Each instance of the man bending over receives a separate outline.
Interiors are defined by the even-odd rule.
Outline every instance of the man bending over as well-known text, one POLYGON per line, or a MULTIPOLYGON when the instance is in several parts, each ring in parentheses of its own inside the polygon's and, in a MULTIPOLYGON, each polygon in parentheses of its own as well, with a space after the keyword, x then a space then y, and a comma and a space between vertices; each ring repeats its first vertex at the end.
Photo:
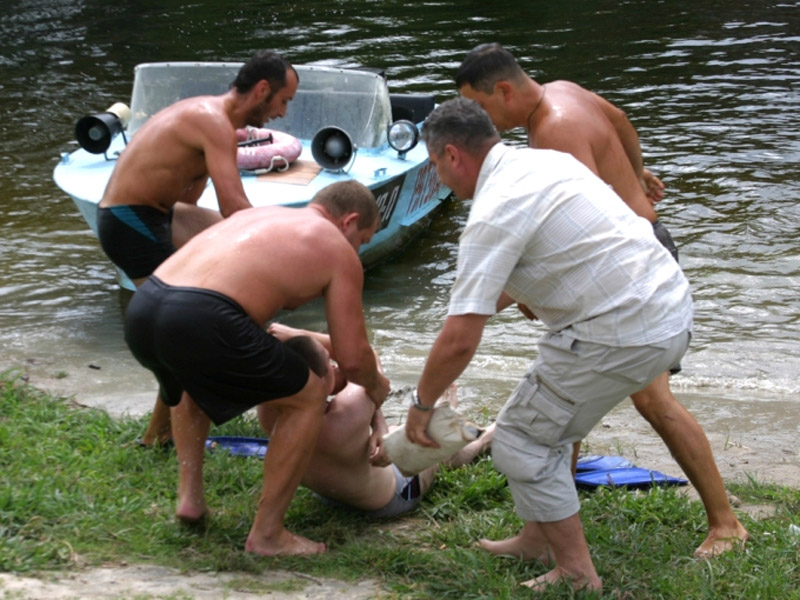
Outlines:
POLYGON ((204 494, 203 473, 204 445, 212 419, 217 426, 262 403, 269 403, 279 416, 270 434, 270 450, 264 460, 264 481, 256 515, 244 550, 264 555, 322 553, 326 546, 286 531, 282 520, 311 458, 322 422, 325 401, 329 390, 299 354, 265 331, 266 322, 280 309, 294 309, 316 297, 324 298, 331 345, 348 380, 359 383, 377 409, 388 395, 389 382, 378 370, 373 351, 368 343, 362 305, 363 269, 357 249, 372 238, 379 224, 379 209, 369 189, 354 181, 334 183, 319 191, 307 208, 263 207, 239 212, 199 234, 167 259, 135 293, 127 310, 125 339, 138 361, 156 375, 171 413, 178 460, 178 519, 190 523, 205 519, 208 513, 204 494))

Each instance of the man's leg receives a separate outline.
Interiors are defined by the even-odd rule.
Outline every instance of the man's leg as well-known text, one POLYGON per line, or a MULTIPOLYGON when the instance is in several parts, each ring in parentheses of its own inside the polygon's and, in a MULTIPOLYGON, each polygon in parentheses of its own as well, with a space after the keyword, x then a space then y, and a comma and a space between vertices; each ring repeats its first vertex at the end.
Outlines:
POLYGON ((326 549, 324 544, 314 542, 286 530, 283 523, 284 516, 313 454, 321 426, 327 391, 321 379, 312 373, 305 387, 296 396, 270 401, 270 408, 277 410, 277 417, 270 435, 269 448, 264 460, 264 475, 258 509, 245 546, 246 551, 268 556, 324 553, 326 549))
POLYGON ((550 572, 521 584, 539 590, 548 585, 558 583, 565 580, 571 582, 575 589, 582 589, 587 588, 597 590, 601 589, 602 583, 595 569, 591 557, 578 513, 561 521, 537 523, 554 559, 556 565, 550 572))
POLYGON ((667 371, 640 391, 631 395, 635 407, 664 441, 673 456, 697 490, 704 504, 709 524, 709 535, 694 553, 697 558, 707 558, 740 546, 748 539, 748 533, 735 516, 728 500, 727 493, 716 465, 710 445, 704 431, 692 415, 675 399, 670 390, 667 371))
POLYGON ((551 563, 549 548, 545 537, 538 523, 530 521, 526 521, 522 530, 518 535, 504 540, 496 541, 483 538, 479 541, 479 545, 484 549, 498 556, 510 556, 527 560, 538 560, 547 565, 551 563))
POLYGON ((169 443, 173 439, 170 415, 170 408, 163 402, 159 393, 156 400, 147 428, 141 439, 141 445, 150 447, 153 446, 162 446, 169 443))
POLYGON ((326 498, 365 511, 379 510, 391 502, 396 490, 396 477, 392 466, 373 466, 370 462, 370 447, 371 427, 375 413, 375 406, 362 387, 351 383, 338 393, 328 406, 323 419, 323 423, 314 453, 302 480, 304 486, 326 498))
POLYGON ((200 207, 182 202, 179 202, 174 205, 174 214, 172 224, 172 239, 174 247, 179 248, 195 235, 201 231, 219 222, 223 219, 221 214, 217 211, 200 207))
MULTIPOLYGON (((177 202, 174 208, 174 214, 171 227, 172 231, 172 243, 178 249, 196 234, 208 227, 221 221, 223 216, 217 211, 203 208, 181 202, 177 202)), ((141 439, 142 445, 147 446, 163 445, 169 442, 172 438, 169 407, 164 404, 159 393, 156 399, 147 428, 141 439)), ((133 281, 138 288, 147 278, 142 278, 133 281)))
POLYGON ((178 519, 186 523, 193 523, 203 520, 208 513, 204 496, 203 473, 203 463, 205 448, 205 440, 207 439, 211 420, 184 391, 179 404, 171 409, 174 426, 173 430, 179 468, 178 501, 176 515, 178 519))
POLYGON ((480 455, 486 452, 490 449, 492 440, 494 435, 495 425, 494 422, 483 431, 481 436, 469 443, 460 450, 442 462, 453 469, 470 463, 480 455))

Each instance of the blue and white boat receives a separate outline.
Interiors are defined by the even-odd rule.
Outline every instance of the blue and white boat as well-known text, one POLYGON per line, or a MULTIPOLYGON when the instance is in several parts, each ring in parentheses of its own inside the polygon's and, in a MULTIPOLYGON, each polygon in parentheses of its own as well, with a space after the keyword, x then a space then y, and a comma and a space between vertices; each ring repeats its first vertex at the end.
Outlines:
MULTIPOLYGON (((419 138, 419 126, 434 106, 433 96, 417 94, 390 94, 385 76, 380 71, 295 64, 299 77, 299 87, 285 117, 271 121, 265 127, 297 137, 303 145, 299 158, 286 171, 242 171, 244 191, 254 206, 283 205, 295 207, 305 206, 319 189, 337 181, 354 178, 371 189, 381 209, 381 227, 370 243, 361 248, 361 259, 366 269, 398 253, 427 226, 435 209, 451 194, 441 182, 419 138)), ((108 112, 82 118, 75 131, 82 148, 63 154, 53 173, 56 184, 72 198, 89 226, 96 233, 96 210, 117 159, 126 144, 148 118, 166 106, 186 97, 227 92, 242 63, 179 62, 139 64, 135 69, 129 119, 119 116, 122 111, 112 106, 108 112)), ((214 188, 210 181, 197 204, 219 210, 214 188)), ((118 270, 118 280, 122 286, 133 290, 132 283, 118 270)))

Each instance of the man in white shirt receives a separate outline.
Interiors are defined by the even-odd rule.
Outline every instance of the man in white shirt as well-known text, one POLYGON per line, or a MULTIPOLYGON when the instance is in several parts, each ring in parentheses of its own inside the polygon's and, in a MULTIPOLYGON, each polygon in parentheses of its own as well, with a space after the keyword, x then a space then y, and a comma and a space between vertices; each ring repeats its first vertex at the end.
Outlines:
MULTIPOLYGON (((541 84, 526 74, 509 51, 494 42, 478 46, 467 55, 456 73, 456 85, 461 95, 476 101, 485 109, 499 132, 521 127, 526 131, 528 144, 532 148, 560 150, 577 158, 616 192, 611 201, 623 200, 635 213, 651 222, 655 236, 678 261, 678 251, 669 232, 659 219, 653 205, 663 196, 663 183, 644 167, 638 134, 624 112, 600 96, 572 82, 562 80, 541 84)), ((709 527, 708 535, 695 552, 695 557, 708 558, 742 546, 749 535, 733 512, 709 442, 700 424, 671 393, 667 371, 648 384, 647 393, 637 394, 634 406, 660 436, 697 491, 705 506, 709 527)), ((504 555, 507 548, 500 547, 493 549, 504 555)), ((572 457, 577 460, 579 441, 572 457)), ((680 370, 679 366, 671 368, 670 373, 680 370)))
POLYGON ((591 559, 578 515, 579 503, 571 471, 572 444, 586 435, 604 414, 629 395, 634 397, 653 379, 680 361, 688 346, 692 324, 692 303, 687 280, 667 250, 653 237, 651 224, 631 211, 606 184, 570 155, 550 150, 514 149, 503 145, 487 114, 473 101, 460 98, 443 103, 427 119, 422 134, 441 179, 460 198, 474 198, 471 212, 460 241, 457 273, 447 318, 427 360, 408 415, 406 431, 410 440, 424 446, 436 446, 425 432, 432 404, 470 363, 489 317, 516 301, 534 313, 549 330, 539 342, 539 356, 498 416, 492 449, 495 466, 507 476, 517 511, 526 524, 519 535, 503 542, 514 555, 554 562, 552 571, 524 584, 538 588, 567 578, 578 588, 602 586, 591 559))

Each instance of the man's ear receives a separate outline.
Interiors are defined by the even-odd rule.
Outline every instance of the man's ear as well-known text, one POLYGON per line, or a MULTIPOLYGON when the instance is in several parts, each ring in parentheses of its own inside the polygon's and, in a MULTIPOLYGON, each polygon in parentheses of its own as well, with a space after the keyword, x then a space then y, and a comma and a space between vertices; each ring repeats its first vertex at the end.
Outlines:
POLYGON ((459 148, 452 144, 446 144, 443 153, 443 157, 448 163, 451 167, 456 165, 460 162, 461 154, 459 148))
POLYGON ((270 83, 265 79, 261 79, 256 85, 256 89, 259 95, 264 101, 270 95, 271 89, 270 83))
POLYGON ((343 218, 341 222, 344 229, 346 229, 351 223, 355 223, 356 225, 360 217, 359 213, 355 212, 346 214, 343 218))
POLYGON ((502 80, 495 83, 495 92, 500 94, 504 102, 509 102, 512 96, 513 92, 513 87, 508 81, 502 80))

